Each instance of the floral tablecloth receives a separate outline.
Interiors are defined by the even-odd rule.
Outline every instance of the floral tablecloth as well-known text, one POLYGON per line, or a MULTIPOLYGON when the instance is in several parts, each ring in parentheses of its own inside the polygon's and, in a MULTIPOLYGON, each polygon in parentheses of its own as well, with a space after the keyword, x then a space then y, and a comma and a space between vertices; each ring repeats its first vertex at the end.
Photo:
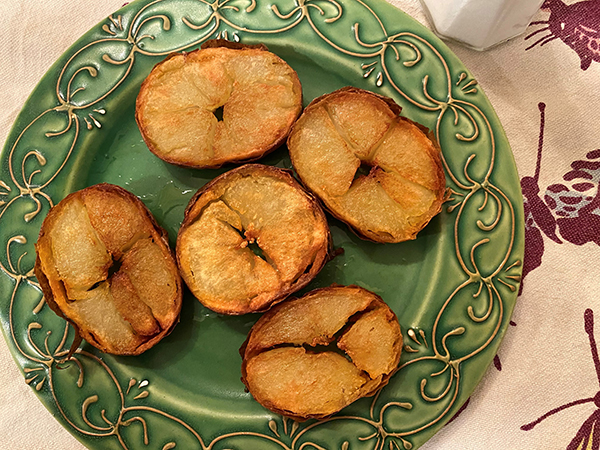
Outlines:
MULTIPOLYGON (((453 420, 421 448, 428 450, 460 449, 467 450, 503 450, 600 449, 600 362, 596 340, 600 335, 600 300, 600 0, 547 0, 525 34, 482 54, 454 44, 449 45, 474 75, 496 109, 512 147, 522 184, 526 219, 526 249, 522 287, 508 331, 493 364, 470 399, 453 420)), ((3 102, 0 111, 0 141, 4 142, 12 124, 31 90, 50 66, 80 35, 123 5, 123 0, 83 1, 54 0, 0 1, 0 90, 3 102)), ((5 343, 0 341, 0 449, 70 450, 83 448, 39 402, 12 359, 5 343)), ((428 24, 417 0, 389 0, 421 22, 428 24)))

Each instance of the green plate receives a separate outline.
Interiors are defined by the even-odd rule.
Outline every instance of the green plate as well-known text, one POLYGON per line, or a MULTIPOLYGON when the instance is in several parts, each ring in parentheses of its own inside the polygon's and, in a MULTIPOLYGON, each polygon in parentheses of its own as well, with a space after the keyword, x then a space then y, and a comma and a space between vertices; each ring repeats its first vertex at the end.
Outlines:
MULTIPOLYGON (((42 402, 73 435, 92 449, 199 449, 203 450, 416 449, 450 420, 474 389, 497 351, 516 299, 523 259, 523 210, 519 181, 509 145, 494 111, 470 73, 439 39, 412 19, 380 0, 140 0, 133 2, 88 32, 52 66, 25 104, 1 153, 0 198, 0 312, 4 335, 26 382, 36 390, 42 402), (61 362, 72 340, 72 331, 45 304, 33 273, 36 237, 48 209, 71 192, 99 182, 109 182, 125 187, 142 199, 174 240, 187 202, 197 189, 225 170, 191 170, 168 165, 147 151, 134 120, 134 104, 140 85, 153 66, 171 52, 197 48, 204 40, 217 37, 248 43, 264 42, 297 71, 303 85, 305 104, 320 95, 350 84, 392 97, 403 107, 403 114, 432 128, 440 140, 451 196, 443 210, 412 242, 384 245, 361 241, 339 222, 330 218, 334 244, 345 252, 330 262, 308 288, 355 283, 378 293, 397 313, 406 341, 399 371, 378 395, 358 401, 328 420, 295 423, 265 410, 245 391, 240 379, 240 347, 257 316, 226 317, 203 308, 188 292, 185 297, 180 323, 169 337, 139 357, 116 357, 100 353, 85 343, 70 362, 61 362)), ((281 148, 260 162, 290 168, 287 149, 281 148)))

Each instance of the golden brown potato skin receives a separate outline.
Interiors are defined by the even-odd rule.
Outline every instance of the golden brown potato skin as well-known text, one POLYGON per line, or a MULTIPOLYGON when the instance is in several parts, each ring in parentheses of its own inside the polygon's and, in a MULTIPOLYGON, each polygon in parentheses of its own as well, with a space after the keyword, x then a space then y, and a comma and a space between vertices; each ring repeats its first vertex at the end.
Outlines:
POLYGON ((283 143, 302 108, 302 90, 297 73, 280 58, 267 50, 265 45, 247 45, 221 40, 213 40, 206 43, 197 51, 173 54, 157 65, 142 84, 136 103, 136 121, 143 138, 151 152, 168 163, 197 168, 215 168, 230 162, 247 162, 257 160, 283 143), (213 113, 222 106, 222 121, 213 113))
POLYGON ((136 197, 121 187, 103 183, 70 194, 50 210, 42 225, 36 247, 37 258, 34 270, 48 304, 53 311, 71 323, 79 335, 103 352, 122 355, 138 355, 150 348, 171 332, 178 321, 182 300, 182 287, 176 264, 169 247, 167 233, 157 223, 143 203, 136 197))
POLYGON ((439 212, 446 197, 445 180, 439 145, 431 133, 421 125, 399 116, 401 109, 393 100, 361 89, 347 87, 318 98, 311 102, 295 124, 288 138, 288 146, 293 166, 304 184, 320 199, 332 214, 350 226, 360 237, 377 242, 395 243, 416 238, 417 233, 439 212), (361 164, 363 169, 368 168, 368 174, 360 174, 361 164))
POLYGON ((223 314, 240 314, 263 311, 309 283, 327 262, 331 246, 331 238, 325 215, 316 200, 301 187, 288 171, 265 165, 248 164, 225 173, 211 181, 196 193, 189 203, 178 235, 176 253, 181 275, 195 297, 208 308, 223 314), (263 251, 263 258, 255 253, 250 246, 255 244, 263 251))
POLYGON ((397 369, 402 349, 402 335, 396 316, 378 295, 357 286, 336 286, 312 291, 302 297, 278 304, 262 316, 254 325, 240 351, 242 358, 242 380, 255 399, 265 407, 277 413, 299 420, 311 418, 320 419, 330 416, 361 397, 372 395, 385 384, 397 369), (343 351, 350 360, 336 352, 333 347, 343 351), (325 350, 315 348, 315 346, 328 346, 325 350))

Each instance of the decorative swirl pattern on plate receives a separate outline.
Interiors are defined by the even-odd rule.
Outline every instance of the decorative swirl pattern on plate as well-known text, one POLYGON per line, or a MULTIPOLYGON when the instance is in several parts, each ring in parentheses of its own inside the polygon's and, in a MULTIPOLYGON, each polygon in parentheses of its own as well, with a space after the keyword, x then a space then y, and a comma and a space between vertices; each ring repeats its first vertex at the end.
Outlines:
POLYGON ((450 412, 457 409, 464 365, 487 348, 497 338, 513 306, 521 271, 521 260, 515 257, 516 212, 509 198, 493 181, 497 135, 478 103, 477 83, 464 71, 454 76, 446 60, 435 45, 413 31, 390 33, 372 7, 361 0, 279 0, 268 7, 260 0, 198 0, 172 9, 172 0, 155 0, 131 4, 102 24, 96 37, 72 53, 60 68, 52 101, 24 125, 18 122, 16 138, 5 148, 8 179, 0 180, 0 223, 7 232, 6 255, 0 263, 5 276, 1 285, 9 285, 7 338, 24 369, 27 383, 50 393, 58 411, 69 426, 83 435, 117 440, 123 449, 128 449, 125 429, 135 424, 145 444, 149 444, 148 421, 149 415, 173 422, 174 436, 167 437, 162 450, 178 447, 210 450, 231 439, 261 439, 285 450, 326 449, 311 438, 311 432, 335 421, 352 421, 366 426, 371 432, 344 440, 340 448, 348 450, 352 440, 373 441, 373 450, 411 450, 414 438, 450 419, 450 412), (200 432, 181 419, 158 408, 141 405, 138 401, 146 398, 148 381, 129 380, 126 388, 102 359, 81 349, 68 361, 63 361, 71 338, 68 326, 45 308, 43 298, 30 305, 19 304, 19 294, 26 289, 40 289, 33 275, 34 252, 31 245, 42 219, 42 211, 54 205, 49 186, 65 169, 85 132, 102 127, 102 116, 109 114, 102 104, 128 78, 138 58, 162 56, 198 46, 207 39, 218 37, 238 41, 246 36, 282 34, 299 26, 311 31, 334 51, 356 59, 366 79, 374 76, 374 89, 388 83, 403 100, 434 117, 435 133, 442 143, 443 161, 453 192, 446 213, 454 216, 454 244, 456 260, 465 276, 443 302, 434 322, 407 329, 404 358, 389 388, 379 391, 371 402, 368 415, 341 415, 303 425, 283 418, 267 422, 265 432, 243 431, 220 435, 211 441, 204 441, 200 432), (73 389, 73 384, 86 393, 78 418, 63 409, 59 389, 73 389), (112 388, 101 393, 83 389, 88 366, 93 366, 94 377, 104 376, 112 388), (354 42, 350 47, 341 44, 329 27, 345 20, 354 31, 354 42), (280 22, 275 28, 249 28, 243 17, 250 15, 269 15, 269 23, 280 22), (421 87, 407 86, 399 83, 404 70, 418 70, 421 87), (118 409, 95 411, 101 395, 118 398, 118 409), (492 239, 505 239, 503 254, 484 252, 492 239), (29 317, 26 333, 15 331, 15 308, 20 318, 29 317), (361 22, 344 13, 349 4, 362 9, 361 22), (475 208, 478 219, 475 224, 464 223, 463 216, 475 208), (89 64, 90 50, 102 49, 101 59, 89 64), (419 426, 407 426, 406 414, 419 416, 419 426), (462 323, 443 321, 448 314, 464 318, 462 323), (432 77, 446 87, 442 90, 429 87, 432 77), (417 380, 411 388, 405 381, 399 391, 400 379, 417 380), (24 229, 13 224, 18 216, 27 225, 24 229), (401 399, 390 398, 388 392, 403 392, 401 399), (370 21, 369 36, 363 33, 364 21, 370 21), (451 158, 446 144, 452 142, 451 158))

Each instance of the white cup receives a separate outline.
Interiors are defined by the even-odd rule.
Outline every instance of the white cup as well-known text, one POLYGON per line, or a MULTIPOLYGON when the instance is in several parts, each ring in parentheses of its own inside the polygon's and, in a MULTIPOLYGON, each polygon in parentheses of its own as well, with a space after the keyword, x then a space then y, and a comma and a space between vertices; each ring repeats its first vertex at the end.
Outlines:
POLYGON ((523 33, 529 24, 533 16, 538 10, 544 0, 420 0, 436 34, 442 38, 452 40, 477 50, 485 50, 523 33))

